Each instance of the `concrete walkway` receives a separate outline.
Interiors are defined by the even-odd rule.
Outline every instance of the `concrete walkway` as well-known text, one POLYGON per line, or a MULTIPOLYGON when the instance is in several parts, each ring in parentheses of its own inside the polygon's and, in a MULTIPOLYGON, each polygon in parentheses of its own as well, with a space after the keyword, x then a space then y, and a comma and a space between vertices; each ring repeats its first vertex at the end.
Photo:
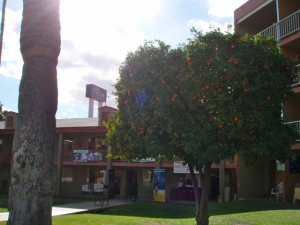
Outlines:
MULTIPOLYGON (((130 203, 130 201, 126 202, 122 201, 122 199, 111 199, 110 198, 108 206, 105 201, 102 207, 99 204, 95 205, 95 202, 85 202, 81 203, 69 204, 57 206, 52 207, 52 216, 57 216, 61 215, 77 213, 84 212, 93 211, 97 211, 113 207, 130 203)), ((5 213, 0 213, 0 221, 7 221, 8 219, 8 212, 3 212, 5 213)))

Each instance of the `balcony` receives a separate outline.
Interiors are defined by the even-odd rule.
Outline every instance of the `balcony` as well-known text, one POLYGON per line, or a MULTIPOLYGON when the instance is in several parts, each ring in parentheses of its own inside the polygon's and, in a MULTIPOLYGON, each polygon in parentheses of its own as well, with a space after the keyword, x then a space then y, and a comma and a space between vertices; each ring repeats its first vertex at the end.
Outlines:
POLYGON ((277 23, 275 23, 271 26, 267 28, 259 33, 262 37, 269 38, 274 38, 278 41, 283 38, 300 30, 300 10, 299 10, 287 17, 277 23))
POLYGON ((296 129, 298 134, 297 143, 299 143, 300 141, 300 119, 299 121, 287 122, 288 126, 289 125, 295 126, 296 129))

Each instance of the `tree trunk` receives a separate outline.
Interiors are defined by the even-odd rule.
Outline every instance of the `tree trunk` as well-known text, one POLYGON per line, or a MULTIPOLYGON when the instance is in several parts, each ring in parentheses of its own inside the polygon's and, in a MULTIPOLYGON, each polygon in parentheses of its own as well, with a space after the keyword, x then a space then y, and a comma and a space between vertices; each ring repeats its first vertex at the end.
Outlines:
POLYGON ((204 166, 202 170, 199 171, 200 180, 201 186, 201 190, 198 189, 198 186, 196 178, 194 172, 192 164, 188 164, 194 188, 196 201, 196 224, 199 225, 208 225, 209 223, 208 204, 208 200, 210 189, 210 175, 211 163, 210 165, 209 163, 204 166))
POLYGON ((24 61, 23 72, 19 90, 19 109, 18 120, 15 132, 13 144, 13 153, 11 175, 11 181, 9 197, 9 218, 7 224, 11 225, 20 224, 26 224, 45 225, 52 224, 52 218, 51 214, 52 206, 52 198, 54 191, 54 156, 56 132, 56 124, 55 115, 57 108, 57 74, 56 69, 58 56, 60 52, 60 33, 59 10, 59 0, 23 0, 23 16, 20 41, 21 43, 21 51, 24 61))

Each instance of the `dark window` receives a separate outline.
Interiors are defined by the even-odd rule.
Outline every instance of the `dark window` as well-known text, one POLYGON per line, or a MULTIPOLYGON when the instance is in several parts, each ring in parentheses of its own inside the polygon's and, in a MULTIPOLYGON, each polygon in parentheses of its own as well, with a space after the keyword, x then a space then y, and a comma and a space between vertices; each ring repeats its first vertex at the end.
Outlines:
POLYGON ((64 141, 64 152, 72 152, 73 150, 73 138, 65 138, 64 141))
POLYGON ((98 137, 90 137, 92 138, 88 138, 88 150, 94 150, 105 149, 105 146, 103 142, 104 142, 104 138, 98 137))

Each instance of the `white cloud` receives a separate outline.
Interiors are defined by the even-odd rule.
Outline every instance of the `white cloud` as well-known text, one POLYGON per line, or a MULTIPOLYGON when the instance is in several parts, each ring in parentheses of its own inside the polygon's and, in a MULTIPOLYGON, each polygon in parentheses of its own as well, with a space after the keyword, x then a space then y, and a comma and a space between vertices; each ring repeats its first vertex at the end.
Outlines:
POLYGON ((22 14, 21 10, 16 12, 9 9, 6 10, 5 18, 4 35, 3 40, 3 44, 1 62, 2 60, 1 67, 1 75, 7 77, 16 79, 20 79, 22 72, 22 68, 23 62, 22 57, 20 51, 20 45, 19 41, 20 37, 20 27, 22 14))
MULTIPOLYGON (((116 103, 112 93, 113 89, 112 85, 115 83, 118 76, 118 69, 121 63, 125 58, 129 51, 133 51, 145 40, 145 34, 138 29, 139 24, 151 19, 161 8, 161 0, 148 1, 132 0, 126 1, 112 0, 108 1, 90 0, 81 1, 77 0, 62 0, 60 7, 62 49, 59 57, 58 76, 59 103, 67 105, 68 103, 87 104, 88 100, 85 97, 85 85, 93 83, 103 88, 107 89, 108 93, 107 105, 115 107, 116 103)), ((69 110, 68 114, 72 113, 69 110)))
POLYGON ((198 19, 193 19, 188 22, 188 27, 191 28, 193 27, 200 31, 202 31, 204 33, 211 31, 215 29, 220 29, 222 33, 228 31, 228 29, 229 23, 220 24, 216 22, 212 21, 206 21, 198 19))
POLYGON ((146 35, 137 29, 138 24, 143 21, 148 20, 156 14, 159 10, 161 8, 159 0, 150 1, 130 0, 126 1, 112 0, 108 1, 90 0, 85 0, 84 2, 77 0, 65 0, 61 2, 61 15, 62 37, 63 39, 72 41, 77 51, 84 52, 100 52, 103 54, 120 59, 124 58, 128 49, 132 49, 137 47, 137 43, 141 43, 146 35))
POLYGON ((197 1, 200 6, 203 6, 203 4, 206 4, 208 13, 211 17, 210 16, 210 21, 205 19, 198 19, 196 18, 189 20, 187 26, 190 28, 194 27, 198 30, 202 31, 204 33, 211 31, 218 28, 223 32, 229 32, 227 31, 233 32, 233 29, 228 29, 229 27, 227 26, 232 26, 233 22, 234 10, 239 7, 247 1, 248 0, 194 0, 197 1))
MULTIPOLYGON (((177 44, 183 40, 178 41, 178 36, 184 37, 183 25, 173 21, 180 21, 182 15, 189 11, 183 7, 178 7, 182 2, 176 4, 171 1, 159 0, 111 0, 107 1, 91 0, 61 0, 60 5, 61 37, 62 41, 61 50, 58 62, 58 91, 59 95, 58 104, 58 117, 76 117, 83 111, 87 110, 88 100, 85 96, 85 85, 92 83, 106 89, 108 93, 107 105, 116 106, 115 100, 112 94, 114 84, 119 75, 118 70, 121 63, 125 58, 128 52, 133 51, 147 39, 156 38, 169 42, 175 40, 177 44)), ((22 16, 22 11, 15 12, 7 8, 5 30, 4 34, 3 61, 1 67, 0 76, 21 79, 23 62, 20 51, 20 27, 22 16)), ((233 17, 233 10, 247 0, 192 0, 201 3, 201 9, 205 3, 209 14, 214 17, 233 17)), ((223 22, 217 18, 219 22, 213 22, 214 18, 210 17, 209 21, 194 19, 188 22, 189 28, 194 27, 205 32, 209 31, 211 25, 225 32, 228 23, 223 22)), ((190 0, 185 2, 190 5, 190 0)))
POLYGON ((235 9, 236 9, 246 2, 248 0, 207 0, 208 8, 208 14, 215 17, 222 18, 231 18, 235 15, 233 13, 235 9))
MULTIPOLYGON (((119 75, 118 70, 119 66, 126 56, 129 51, 134 51, 146 38, 145 33, 139 29, 139 25, 151 20, 162 8, 162 1, 158 0, 130 0, 126 1, 114 0, 107 1, 91 0, 79 1, 81 0, 62 0, 60 4, 61 37, 62 41, 61 50, 57 69, 58 75, 58 113, 58 117, 65 117, 64 111, 71 116, 79 116, 73 108, 79 108, 79 112, 88 107, 87 106, 88 101, 85 97, 85 90, 86 84, 93 83, 108 90, 108 94, 107 105, 116 106, 115 98, 112 95, 113 85, 119 75), (67 111, 59 108, 63 108, 70 107, 67 111)), ((3 63, 1 67, 1 76, 10 77, 17 79, 21 79, 23 62, 20 50, 20 27, 22 16, 22 11, 13 11, 7 7, 6 14, 3 53, 2 55, 3 63)))

